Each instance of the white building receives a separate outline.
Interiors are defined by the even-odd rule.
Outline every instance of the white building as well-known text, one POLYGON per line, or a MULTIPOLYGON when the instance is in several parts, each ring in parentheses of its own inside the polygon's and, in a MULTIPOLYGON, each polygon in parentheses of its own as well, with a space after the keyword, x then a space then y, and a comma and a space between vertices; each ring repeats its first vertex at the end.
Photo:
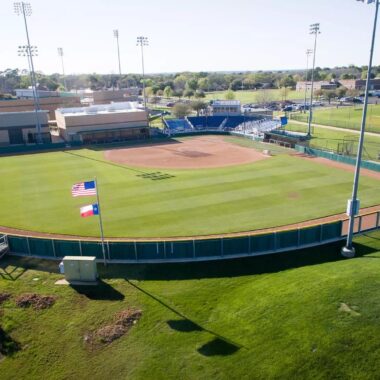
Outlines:
POLYGON ((140 107, 137 102, 122 102, 107 104, 97 105, 86 107, 67 108, 57 109, 55 113, 56 117, 57 127, 50 132, 54 135, 59 136, 64 140, 68 142, 73 141, 81 141, 85 143, 91 143, 120 141, 132 139, 143 139, 149 137, 148 116, 146 111, 140 107))
POLYGON ((241 113, 241 102, 238 100, 214 100, 211 106, 212 108, 212 114, 215 116, 227 116, 240 115, 241 113))

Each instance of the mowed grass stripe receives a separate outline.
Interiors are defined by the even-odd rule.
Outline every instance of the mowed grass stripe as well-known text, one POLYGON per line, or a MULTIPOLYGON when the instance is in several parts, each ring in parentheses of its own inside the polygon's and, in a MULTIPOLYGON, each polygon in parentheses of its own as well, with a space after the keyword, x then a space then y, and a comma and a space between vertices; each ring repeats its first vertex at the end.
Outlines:
MULTIPOLYGON (((98 218, 79 218, 79 206, 95 202, 96 197, 72 198, 70 192, 73 183, 97 176, 100 186, 105 231, 107 236, 125 237, 178 236, 219 233, 253 229, 290 223, 343 211, 352 185, 352 173, 332 168, 307 160, 285 155, 278 156, 251 164, 215 169, 189 170, 159 170, 175 177, 156 181, 138 177, 139 171, 104 162, 103 151, 92 151, 83 149, 72 154, 60 152, 1 158, 0 175, 6 179, 0 190, 0 225, 46 232, 98 236, 98 218), (89 155, 91 160, 82 156, 89 155)), ((377 180, 362 178, 361 191, 362 206, 380 203, 377 180)), ((156 170, 143 169, 148 173, 156 170)))

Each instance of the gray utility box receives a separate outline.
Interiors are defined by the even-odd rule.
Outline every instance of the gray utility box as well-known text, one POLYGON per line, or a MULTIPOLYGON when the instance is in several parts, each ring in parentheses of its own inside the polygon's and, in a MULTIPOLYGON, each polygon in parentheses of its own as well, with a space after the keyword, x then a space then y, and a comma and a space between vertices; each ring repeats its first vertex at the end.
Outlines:
POLYGON ((65 256, 62 261, 63 263, 65 278, 68 282, 72 281, 91 282, 97 281, 97 274, 96 257, 72 256, 65 256))

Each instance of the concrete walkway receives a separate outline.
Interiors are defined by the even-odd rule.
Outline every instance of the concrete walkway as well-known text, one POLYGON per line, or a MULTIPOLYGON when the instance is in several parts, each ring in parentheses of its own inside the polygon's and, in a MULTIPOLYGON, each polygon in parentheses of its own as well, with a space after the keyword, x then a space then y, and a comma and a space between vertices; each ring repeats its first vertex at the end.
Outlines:
MULTIPOLYGON (((360 132, 359 130, 355 130, 330 126, 318 124, 312 124, 313 127, 318 127, 331 130, 337 131, 348 132, 346 133, 360 134, 360 132)), ((307 126, 308 124, 309 123, 293 120, 293 119, 289 119, 289 122, 293 122, 291 123, 307 126)), ((366 135, 380 138, 380 134, 378 133, 369 132, 365 132, 366 135)))

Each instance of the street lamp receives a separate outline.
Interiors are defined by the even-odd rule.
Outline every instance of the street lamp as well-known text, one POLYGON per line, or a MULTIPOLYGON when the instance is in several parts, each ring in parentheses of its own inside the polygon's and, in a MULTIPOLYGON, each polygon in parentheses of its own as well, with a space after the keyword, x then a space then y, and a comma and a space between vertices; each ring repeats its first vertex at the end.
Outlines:
POLYGON ((311 133, 312 115, 313 111, 312 110, 313 104, 313 100, 314 80, 315 60, 316 57, 317 39, 318 34, 320 34, 320 23, 310 24, 310 34, 314 34, 315 36, 314 46, 313 53, 313 61, 312 76, 311 80, 312 80, 311 86, 310 105, 309 110, 308 131, 308 137, 311 137, 311 133))
POLYGON ((62 71, 64 86, 66 91, 68 90, 66 82, 64 66, 63 56, 64 54, 63 55, 63 50, 60 46, 57 50, 58 50, 58 56, 62 57, 61 58, 62 71))
POLYGON ((306 52, 307 60, 306 71, 305 88, 304 105, 304 113, 306 113, 306 103, 307 97, 308 79, 308 73, 309 67, 308 69, 309 63, 309 57, 313 52, 313 50, 311 49, 307 49, 306 52))
MULTIPOLYGON (((352 244, 355 219, 355 215, 359 214, 360 202, 357 198, 361 164, 366 120, 368 101, 368 95, 369 91, 373 56, 376 32, 377 21, 379 4, 379 0, 365 0, 366 4, 376 3, 374 21, 372 36, 372 41, 370 51, 370 55, 367 75, 364 101, 361 124, 359 143, 354 178, 352 197, 347 204, 347 213, 349 217, 349 224, 346 245, 341 250, 342 256, 350 258, 355 256, 355 249, 352 244)), ((356 0, 360 1, 364 2, 364 0, 356 0)))
POLYGON ((33 60, 33 56, 37 55, 37 49, 35 46, 31 46, 30 43, 29 35, 26 17, 31 15, 32 11, 30 3, 20 2, 14 2, 14 10, 17 15, 22 15, 24 19, 25 31, 26 31, 27 45, 23 46, 19 46, 19 55, 28 56, 28 62, 31 79, 36 119, 37 143, 42 143, 41 128, 38 111, 40 110, 40 107, 35 74, 33 60))
POLYGON ((113 34, 116 39, 117 45, 118 64, 119 71, 119 75, 121 78, 121 65, 120 58, 119 41, 119 33, 117 29, 115 29, 114 31, 113 29, 113 34))
POLYGON ((144 59, 144 46, 148 46, 149 44, 148 39, 147 37, 139 36, 137 38, 137 45, 135 46, 140 46, 141 48, 142 66, 143 87, 143 92, 144 106, 146 110, 146 103, 145 84, 145 78, 144 59))

